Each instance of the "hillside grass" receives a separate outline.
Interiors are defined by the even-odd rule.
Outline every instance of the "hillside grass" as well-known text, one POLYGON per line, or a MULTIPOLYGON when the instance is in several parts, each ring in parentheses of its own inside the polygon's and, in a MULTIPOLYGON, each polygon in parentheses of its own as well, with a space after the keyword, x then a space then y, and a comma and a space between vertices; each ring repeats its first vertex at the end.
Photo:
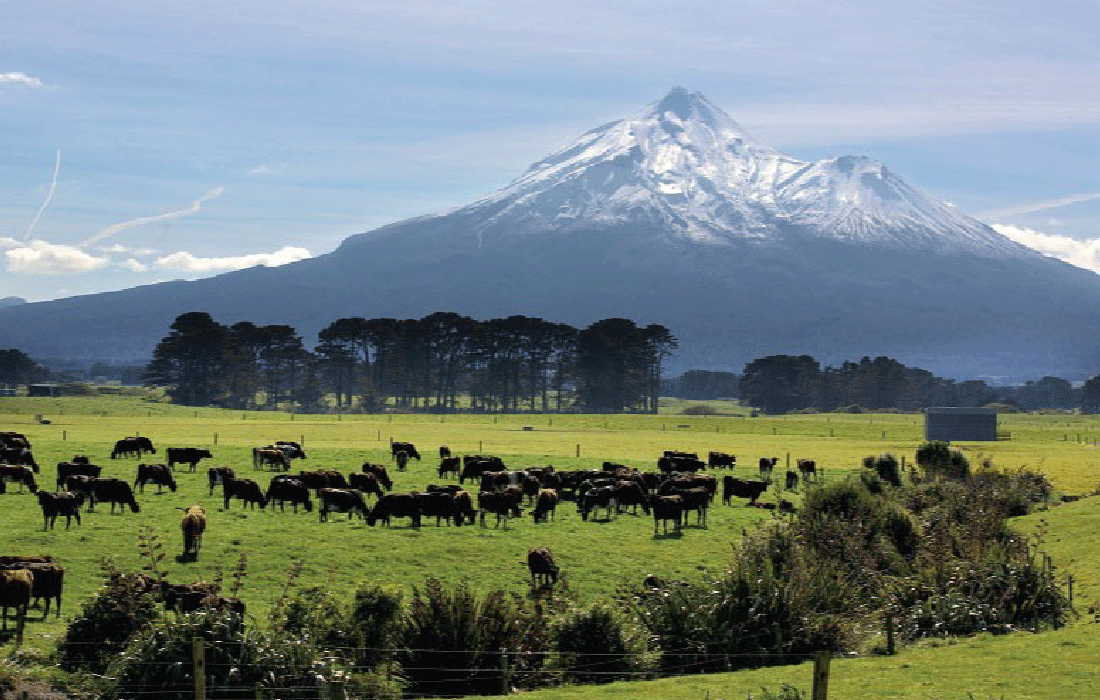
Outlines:
MULTIPOLYGON (((738 455, 736 474, 754 474, 757 458, 815 458, 829 481, 858 470, 862 456, 890 452, 910 460, 922 440, 922 416, 890 414, 829 414, 747 418, 737 405, 723 401, 726 415, 684 416, 679 411, 695 402, 664 401, 660 415, 299 415, 177 407, 139 396, 0 399, 0 429, 27 433, 41 467, 40 486, 53 489, 56 463, 82 452, 104 467, 104 475, 133 480, 139 459, 108 459, 115 439, 136 434, 150 437, 159 449, 145 462, 164 462, 163 447, 207 446, 216 458, 200 463, 197 473, 176 472, 181 490, 158 495, 155 485, 137 496, 143 512, 112 515, 101 506, 78 526, 45 532, 36 499, 11 485, 0 499, 4 511, 0 553, 52 554, 68 568, 62 620, 30 618, 26 644, 41 654, 49 651, 64 630, 64 622, 101 583, 100 563, 107 558, 125 570, 141 567, 136 537, 143 526, 165 545, 163 567, 171 581, 188 582, 227 573, 245 553, 248 573, 242 594, 251 614, 262 620, 284 587, 293 557, 303 561, 302 585, 323 585, 346 598, 359 583, 377 581, 411 589, 433 575, 447 582, 470 581, 478 591, 496 587, 517 591, 527 590, 526 549, 540 544, 552 547, 570 591, 585 599, 608 598, 622 586, 637 585, 647 573, 684 580, 722 571, 742 530, 770 513, 741 505, 713 507, 707 527, 686 527, 682 537, 654 537, 651 518, 626 514, 609 522, 582 522, 571 503, 560 505, 555 523, 535 525, 529 517, 513 521, 509 529, 424 525, 417 530, 398 518, 393 528, 371 527, 340 514, 321 524, 316 514, 244 510, 238 501, 223 512, 219 493, 207 496, 207 467, 225 465, 266 487, 272 472, 256 472, 251 465, 251 447, 281 440, 303 440, 309 459, 295 462, 291 470, 333 468, 346 473, 368 460, 390 464, 389 439, 414 441, 425 457, 403 474, 390 469, 398 491, 438 483, 436 448, 445 443, 456 453, 500 454, 511 468, 552 463, 557 469, 596 468, 606 459, 652 470, 662 450, 723 451, 738 455), (182 550, 178 509, 195 503, 207 507, 209 524, 199 562, 179 563, 173 557, 182 550), (36 413, 52 422, 39 425, 36 413)), ((1083 621, 1057 633, 960 640, 947 652, 930 646, 906 649, 897 657, 834 660, 833 697, 963 698, 970 691, 978 698, 1063 698, 1084 679, 1098 683, 1096 626, 1083 621), (1065 669, 1041 684, 1026 681, 1044 664, 1065 669)), ((1000 418, 1013 439, 995 443, 958 444, 975 465, 988 458, 999 468, 1034 468, 1048 474, 1061 494, 1092 494, 1100 484, 1095 441, 1100 439, 1100 418, 1085 416, 1042 416, 1019 414, 1000 418)), ((1019 520, 1024 532, 1045 529, 1045 546, 1065 575, 1073 574, 1079 611, 1100 602, 1100 499, 1089 498, 1019 520)), ((549 700, 581 693, 593 697, 732 698, 787 682, 808 689, 809 668, 789 666, 741 673, 540 692, 549 700)))

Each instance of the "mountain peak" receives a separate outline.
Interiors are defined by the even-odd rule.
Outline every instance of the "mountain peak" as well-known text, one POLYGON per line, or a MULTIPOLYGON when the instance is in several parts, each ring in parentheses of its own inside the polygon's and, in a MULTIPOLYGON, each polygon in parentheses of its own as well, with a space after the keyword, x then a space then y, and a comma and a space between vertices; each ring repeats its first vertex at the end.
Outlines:
POLYGON ((815 162, 802 162, 753 139, 727 113, 700 94, 675 86, 662 98, 630 116, 589 131, 573 143, 539 161, 505 188, 461 210, 475 214, 487 206, 494 212, 481 228, 497 230, 501 237, 536 235, 592 224, 599 228, 629 226, 659 231, 666 242, 727 245, 782 245, 793 237, 830 239, 866 245, 932 252, 969 252, 991 257, 1031 256, 1033 252, 1007 239, 989 227, 917 192, 872 158, 847 155, 815 162))

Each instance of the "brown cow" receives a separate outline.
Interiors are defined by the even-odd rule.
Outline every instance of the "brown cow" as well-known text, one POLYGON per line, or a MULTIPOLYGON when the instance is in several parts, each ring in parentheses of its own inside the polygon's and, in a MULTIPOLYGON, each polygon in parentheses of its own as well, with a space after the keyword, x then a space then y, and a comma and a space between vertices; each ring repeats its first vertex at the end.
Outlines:
POLYGON ((206 512, 204 508, 198 505, 193 505, 185 510, 181 522, 181 528, 183 535, 184 547, 183 558, 192 557, 192 561, 197 560, 201 544, 202 537, 206 527, 206 512))

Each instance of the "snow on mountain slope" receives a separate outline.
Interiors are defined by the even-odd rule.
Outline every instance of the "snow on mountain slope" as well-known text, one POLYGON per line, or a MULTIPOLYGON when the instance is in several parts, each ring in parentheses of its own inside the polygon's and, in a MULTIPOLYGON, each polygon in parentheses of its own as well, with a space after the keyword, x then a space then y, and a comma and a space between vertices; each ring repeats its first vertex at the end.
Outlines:
POLYGON ((701 95, 676 87, 668 95, 628 118, 601 126, 535 164, 509 185, 477 202, 441 215, 458 214, 473 222, 479 248, 483 232, 512 237, 603 225, 641 224, 648 230, 661 230, 667 239, 706 244, 775 244, 791 236, 830 239, 877 246, 943 253, 970 253, 990 257, 1033 257, 1035 253, 947 205, 930 200, 871 159, 848 156, 811 163, 799 161, 754 140, 735 121, 701 95))

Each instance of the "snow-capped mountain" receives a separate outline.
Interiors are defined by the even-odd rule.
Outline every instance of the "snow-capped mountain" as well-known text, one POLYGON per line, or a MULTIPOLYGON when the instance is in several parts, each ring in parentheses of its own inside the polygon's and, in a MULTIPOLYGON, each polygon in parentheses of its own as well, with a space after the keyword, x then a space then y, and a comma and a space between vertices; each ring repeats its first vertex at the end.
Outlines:
POLYGON ((700 95, 675 87, 668 95, 630 117, 593 129, 568 146, 536 163, 505 188, 450 214, 482 220, 471 231, 480 236, 506 222, 508 235, 539 234, 595 224, 615 225, 630 224, 659 225, 664 235, 703 244, 729 245, 775 243, 788 236, 814 237, 917 251, 972 254, 994 257, 1033 257, 1035 253, 947 205, 929 199, 869 158, 846 156, 811 163, 800 161, 756 141, 722 110, 700 95))
POLYGON ((882 354, 951 378, 989 375, 1026 380, 1049 374, 1079 380, 1100 371, 1100 277, 1022 247, 952 207, 926 197, 871 159, 849 156, 805 163, 759 143, 703 96, 677 89, 633 115, 598 128, 538 162, 503 188, 464 207, 402 221, 349 237, 332 253, 279 267, 247 269, 193 282, 176 282, 0 309, 0 347, 17 347, 37 357, 132 362, 146 360, 178 314, 204 309, 225 323, 292 324, 311 345, 320 329, 342 316, 414 318, 445 310, 485 319, 520 314, 582 326, 610 316, 666 325, 680 341, 667 367, 672 371, 700 368, 740 371, 747 361, 772 354, 809 354, 827 364, 882 354))

